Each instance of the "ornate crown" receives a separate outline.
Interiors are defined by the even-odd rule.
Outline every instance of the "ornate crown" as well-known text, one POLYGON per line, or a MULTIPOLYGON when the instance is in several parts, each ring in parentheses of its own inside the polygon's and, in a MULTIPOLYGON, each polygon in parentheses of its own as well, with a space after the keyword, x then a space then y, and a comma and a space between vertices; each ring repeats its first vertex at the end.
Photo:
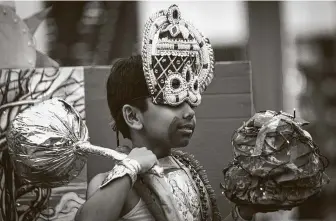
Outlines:
POLYGON ((214 57, 212 48, 208 39, 203 36, 192 24, 182 19, 178 6, 172 5, 166 10, 162 10, 150 17, 145 26, 142 49, 143 68, 145 77, 149 92, 155 104, 166 104, 174 106, 178 105, 185 101, 194 106, 201 104, 201 93, 204 92, 213 79, 214 61, 214 57))

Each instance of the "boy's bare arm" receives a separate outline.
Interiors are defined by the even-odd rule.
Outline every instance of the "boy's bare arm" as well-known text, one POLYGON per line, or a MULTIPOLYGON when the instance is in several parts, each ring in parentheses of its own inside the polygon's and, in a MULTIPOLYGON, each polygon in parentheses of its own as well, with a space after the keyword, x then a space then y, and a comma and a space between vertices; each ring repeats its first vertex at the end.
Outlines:
POLYGON ((110 183, 105 187, 101 189, 99 187, 104 179, 105 177, 100 174, 93 178, 88 187, 87 200, 78 212, 76 216, 76 221, 91 221, 95 220, 106 221, 115 221, 119 219, 122 210, 126 200, 129 192, 131 188, 131 180, 129 176, 125 176, 115 180, 110 183))
POLYGON ((142 173, 146 172, 153 167, 154 164, 157 163, 157 159, 153 152, 144 147, 139 148, 134 148, 129 154, 127 158, 138 163, 138 167, 133 169, 136 171, 128 171, 134 173, 132 176, 126 175, 120 178, 109 180, 111 179, 106 180, 109 182, 104 182, 104 188, 99 188, 102 184, 106 177, 107 173, 103 174, 99 174, 92 179, 88 187, 87 194, 87 200, 81 208, 77 213, 76 217, 76 221, 115 221, 120 218, 121 212, 127 199, 129 193, 132 187, 132 181, 137 180, 133 175, 138 173, 142 173))

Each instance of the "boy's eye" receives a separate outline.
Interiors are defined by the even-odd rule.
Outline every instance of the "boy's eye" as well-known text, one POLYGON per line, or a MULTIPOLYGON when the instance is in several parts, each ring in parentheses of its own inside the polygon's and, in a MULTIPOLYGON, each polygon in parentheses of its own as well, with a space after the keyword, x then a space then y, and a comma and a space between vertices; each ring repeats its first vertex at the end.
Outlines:
MULTIPOLYGON (((184 102, 178 105, 174 106, 167 104, 157 104, 160 106, 172 109, 178 109, 182 106, 184 102)), ((199 106, 195 106, 191 105, 185 101, 187 104, 188 105, 194 110, 199 106)))

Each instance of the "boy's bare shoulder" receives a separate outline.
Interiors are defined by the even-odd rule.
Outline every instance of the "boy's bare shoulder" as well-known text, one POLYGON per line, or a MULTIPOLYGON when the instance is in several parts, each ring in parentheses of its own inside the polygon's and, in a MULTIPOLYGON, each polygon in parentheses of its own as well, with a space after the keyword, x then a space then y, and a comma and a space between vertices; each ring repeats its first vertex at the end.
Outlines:
POLYGON ((100 187, 100 186, 106 177, 108 173, 109 172, 104 172, 106 173, 100 173, 93 177, 89 183, 88 186, 87 190, 86 199, 89 199, 100 187))
MULTIPOLYGON (((86 198, 87 200, 94 195, 97 190, 99 190, 101 184, 104 180, 108 174, 108 172, 104 172, 106 173, 102 173, 98 174, 94 177, 93 177, 88 186, 87 191, 86 198)), ((139 202, 140 198, 136 192, 133 188, 131 188, 121 212, 121 216, 123 216, 131 211, 136 205, 139 202)))

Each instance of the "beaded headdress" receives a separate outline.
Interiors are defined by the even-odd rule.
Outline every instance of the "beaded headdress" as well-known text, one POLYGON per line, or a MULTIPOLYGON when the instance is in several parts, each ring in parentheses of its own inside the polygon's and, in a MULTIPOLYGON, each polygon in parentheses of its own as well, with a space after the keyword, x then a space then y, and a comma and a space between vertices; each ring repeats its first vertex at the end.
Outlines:
POLYGON ((208 39, 203 36, 193 25, 181 18, 181 14, 178 6, 172 5, 166 10, 162 10, 154 14, 147 22, 145 26, 142 48, 142 54, 144 74, 149 92, 154 104, 165 104, 175 106, 187 101, 191 106, 198 106, 201 102, 201 95, 206 89, 213 79, 214 61, 214 57, 212 48, 208 39))

